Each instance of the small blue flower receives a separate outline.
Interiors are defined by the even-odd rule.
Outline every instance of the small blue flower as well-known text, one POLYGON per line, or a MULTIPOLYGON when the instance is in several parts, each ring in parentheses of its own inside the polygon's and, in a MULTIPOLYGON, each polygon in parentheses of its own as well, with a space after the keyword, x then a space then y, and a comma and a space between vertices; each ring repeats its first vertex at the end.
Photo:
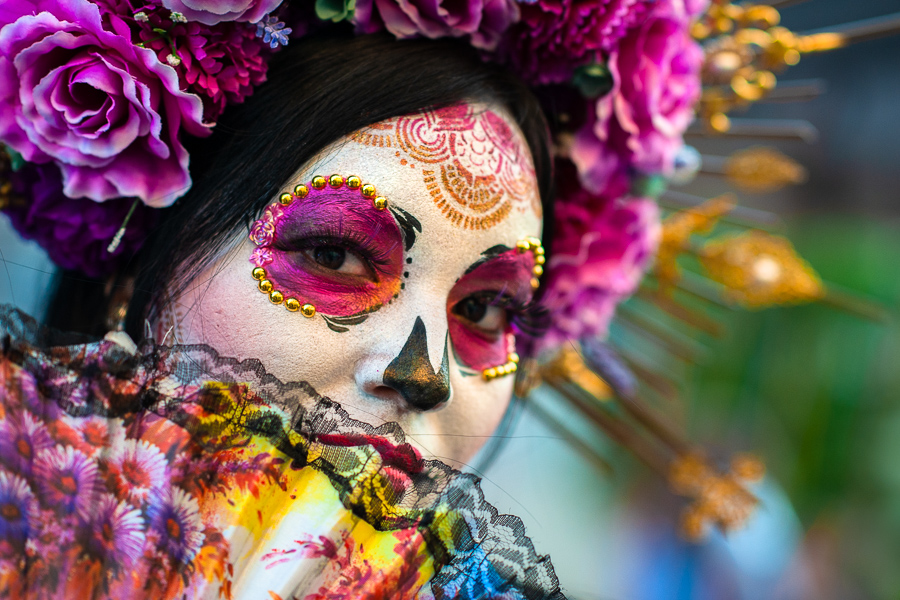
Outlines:
POLYGON ((276 48, 280 45, 285 46, 288 44, 289 40, 288 36, 293 30, 285 26, 285 23, 281 22, 277 17, 267 15, 260 20, 257 25, 256 37, 262 37, 265 43, 269 44, 272 49, 276 48))

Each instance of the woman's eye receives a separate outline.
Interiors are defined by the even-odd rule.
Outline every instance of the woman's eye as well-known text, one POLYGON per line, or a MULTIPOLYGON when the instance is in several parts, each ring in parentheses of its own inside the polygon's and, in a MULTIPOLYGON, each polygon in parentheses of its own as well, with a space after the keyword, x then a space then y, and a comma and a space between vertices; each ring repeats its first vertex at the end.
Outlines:
POLYGON ((469 297, 456 304, 453 309, 454 313, 476 325, 481 329, 492 331, 501 331, 505 329, 506 325, 506 310, 502 307, 492 304, 488 298, 469 297))
POLYGON ((342 247, 330 245, 315 246, 307 252, 316 263, 326 269, 333 270, 341 273, 364 276, 370 274, 363 260, 354 253, 349 251, 342 247))

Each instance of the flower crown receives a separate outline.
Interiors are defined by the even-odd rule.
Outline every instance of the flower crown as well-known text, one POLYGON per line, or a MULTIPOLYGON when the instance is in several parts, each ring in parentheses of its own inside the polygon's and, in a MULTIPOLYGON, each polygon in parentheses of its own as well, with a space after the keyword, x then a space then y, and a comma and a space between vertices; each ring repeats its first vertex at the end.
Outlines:
POLYGON ((568 112, 548 115, 554 131, 558 196, 551 259, 544 277, 544 302, 554 318, 544 344, 604 335, 616 304, 634 291, 656 246, 660 221, 653 197, 672 174, 699 94, 702 51, 689 35, 691 21, 707 8, 705 0, 315 0, 316 19, 292 21, 283 0, 5 0, 0 11, 0 141, 7 150, 0 165, 0 204, 22 236, 37 240, 60 266, 102 277, 137 250, 155 219, 155 209, 169 206, 190 189, 189 155, 182 142, 185 136, 206 136, 228 105, 242 102, 266 79, 267 61, 274 51, 315 26, 352 26, 359 35, 386 30, 396 37, 465 38, 487 59, 504 65, 568 112))

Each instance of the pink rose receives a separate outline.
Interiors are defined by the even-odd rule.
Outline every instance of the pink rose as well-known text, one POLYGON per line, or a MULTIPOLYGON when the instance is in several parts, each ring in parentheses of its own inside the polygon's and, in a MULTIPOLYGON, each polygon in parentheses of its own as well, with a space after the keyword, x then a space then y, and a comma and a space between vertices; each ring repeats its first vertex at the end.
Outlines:
POLYGON ((162 5, 171 11, 181 13, 189 21, 196 21, 206 25, 213 25, 225 21, 235 21, 255 23, 274 10, 281 4, 282 0, 161 0, 162 5))
POLYGON ((573 196, 558 199, 556 209, 556 231, 553 248, 548 266, 542 303, 553 315, 551 328, 539 342, 541 351, 551 349, 569 341, 586 337, 605 337, 616 306, 635 291, 656 248, 660 232, 658 206, 650 199, 615 200, 593 196, 580 190, 573 196))
POLYGON ((130 27, 116 15, 101 15, 97 6, 86 0, 5 0, 0 8, 0 141, 22 154, 26 160, 38 163, 56 162, 62 173, 64 194, 71 198, 85 197, 98 201, 121 197, 137 197, 150 206, 167 206, 189 189, 188 154, 178 139, 182 127, 192 135, 207 135, 210 129, 202 124, 203 107, 199 97, 180 91, 176 70, 158 60, 154 51, 132 45, 130 27))
POLYGON ((584 185, 595 192, 601 190, 608 178, 618 173, 633 170, 647 174, 667 174, 671 172, 676 155, 683 144, 682 135, 694 117, 693 107, 699 98, 701 88, 699 72, 703 59, 702 49, 689 37, 689 21, 671 16, 675 10, 672 3, 660 3, 651 17, 630 32, 610 55, 607 65, 614 79, 613 91, 596 101, 596 114, 576 136, 572 150, 572 159, 578 167, 584 185))
POLYGON ((432 38, 469 36, 474 47, 492 51, 497 45, 502 35, 519 17, 519 9, 516 0, 357 0, 353 19, 359 33, 373 33, 385 28, 399 39, 422 36, 432 38))
POLYGON ((504 50, 521 76, 530 82, 538 84, 562 83, 568 81, 576 67, 595 62, 618 42, 634 24, 646 15, 648 3, 644 0, 536 0, 522 5, 522 16, 520 22, 512 28, 504 50))

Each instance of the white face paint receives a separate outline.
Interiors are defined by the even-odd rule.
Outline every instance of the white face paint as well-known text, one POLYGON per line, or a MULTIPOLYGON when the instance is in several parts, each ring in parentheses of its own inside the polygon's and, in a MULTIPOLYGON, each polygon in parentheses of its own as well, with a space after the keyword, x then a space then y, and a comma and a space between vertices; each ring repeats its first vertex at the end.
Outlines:
POLYGON ((512 375, 487 381, 480 375, 485 368, 503 364, 514 347, 509 318, 531 298, 532 254, 515 252, 517 241, 541 235, 540 201, 530 153, 521 133, 506 116, 483 105, 463 105, 402 117, 373 125, 329 147, 282 188, 285 193, 304 183, 311 189, 305 198, 294 197, 287 209, 273 199, 274 210, 263 216, 276 224, 267 232, 263 222, 255 230, 259 247, 243 237, 229 254, 196 278, 156 324, 157 340, 169 332, 178 343, 207 343, 228 357, 260 359, 268 371, 284 381, 307 381, 320 394, 339 402, 354 418, 376 425, 394 420, 423 454, 456 466, 469 460, 494 432, 512 396, 512 375), (388 201, 388 209, 380 212, 362 192, 348 187, 313 189, 313 177, 357 176, 388 201), (283 298, 317 307, 312 319, 272 303, 250 275, 254 266, 261 266, 283 298))

